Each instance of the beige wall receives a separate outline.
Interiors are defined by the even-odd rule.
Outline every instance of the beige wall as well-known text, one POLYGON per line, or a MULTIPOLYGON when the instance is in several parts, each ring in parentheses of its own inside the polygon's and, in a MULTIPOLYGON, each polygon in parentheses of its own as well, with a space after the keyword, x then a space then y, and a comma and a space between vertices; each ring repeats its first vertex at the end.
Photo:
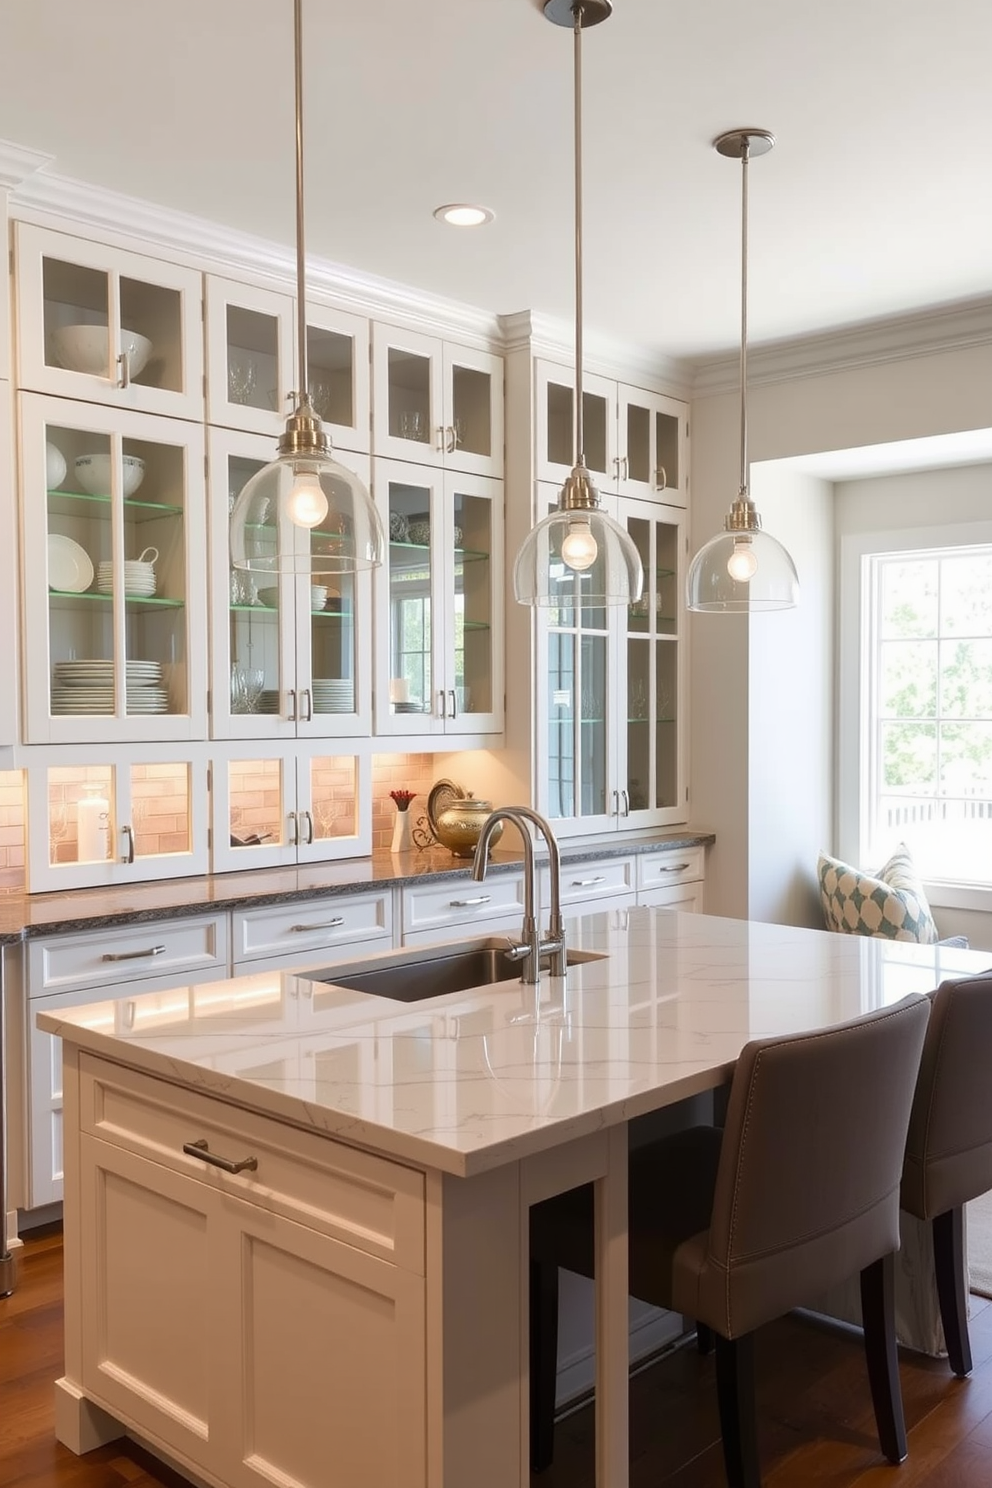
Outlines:
MULTIPOLYGON (((793 456, 874 445, 988 427, 992 420, 992 345, 929 353, 785 380, 752 381, 749 390, 750 440, 754 490, 765 526, 795 547, 803 593, 798 610, 757 617, 691 616, 691 782, 694 824, 717 831, 707 870, 707 908, 714 913, 816 923, 808 882, 824 823, 832 822, 834 585, 832 517, 821 483, 763 466, 793 456), (773 794, 780 798, 770 820, 768 803, 773 794)), ((691 408, 692 549, 718 530, 737 489, 739 457, 739 393, 696 396, 691 408)))

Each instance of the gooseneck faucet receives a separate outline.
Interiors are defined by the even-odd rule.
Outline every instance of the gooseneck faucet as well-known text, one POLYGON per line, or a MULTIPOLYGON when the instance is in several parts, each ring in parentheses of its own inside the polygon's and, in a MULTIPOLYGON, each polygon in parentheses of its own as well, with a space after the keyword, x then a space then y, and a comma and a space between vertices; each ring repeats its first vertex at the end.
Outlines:
POLYGON ((507 953, 511 958, 523 961, 522 982, 533 985, 538 984, 542 957, 547 957, 550 975, 563 976, 567 968, 567 954, 560 898, 560 851, 550 823, 540 814, 525 805, 494 809, 483 825, 474 856, 472 876, 475 881, 483 881, 486 875, 491 838, 496 825, 505 820, 513 823, 521 834, 524 854, 524 917, 520 944, 511 944, 507 953), (533 843, 528 823, 533 824, 545 839, 549 857, 551 903, 547 939, 541 940, 535 907, 536 881, 533 843))

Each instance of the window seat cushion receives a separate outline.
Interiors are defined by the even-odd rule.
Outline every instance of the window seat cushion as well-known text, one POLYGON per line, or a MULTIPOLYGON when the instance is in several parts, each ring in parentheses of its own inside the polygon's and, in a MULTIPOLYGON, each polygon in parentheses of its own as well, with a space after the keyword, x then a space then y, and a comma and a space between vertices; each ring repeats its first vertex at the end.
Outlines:
POLYGON ((818 863, 818 882, 826 927, 835 931, 929 944, 937 943, 938 932, 921 882, 905 844, 900 844, 888 861, 873 875, 821 852, 818 863))

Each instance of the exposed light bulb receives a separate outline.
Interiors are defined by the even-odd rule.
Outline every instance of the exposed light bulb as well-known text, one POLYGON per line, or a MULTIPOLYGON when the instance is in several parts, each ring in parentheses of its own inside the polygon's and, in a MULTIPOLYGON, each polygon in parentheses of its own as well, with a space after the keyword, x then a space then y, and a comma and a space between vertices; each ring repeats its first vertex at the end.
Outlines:
POLYGON ((598 556, 598 546, 587 517, 578 517, 569 521, 568 530, 561 544, 561 558, 567 566, 578 572, 584 572, 590 568, 598 556))
POLYGON ((754 576, 758 567, 758 562, 749 536, 738 536, 735 540, 733 550, 727 562, 727 570, 730 577, 736 582, 744 583, 750 581, 754 576))
POLYGON ((321 485, 318 472, 311 463, 300 464, 296 469, 292 488, 287 499, 286 508, 289 519, 297 526, 309 529, 316 527, 328 514, 328 502, 321 485))

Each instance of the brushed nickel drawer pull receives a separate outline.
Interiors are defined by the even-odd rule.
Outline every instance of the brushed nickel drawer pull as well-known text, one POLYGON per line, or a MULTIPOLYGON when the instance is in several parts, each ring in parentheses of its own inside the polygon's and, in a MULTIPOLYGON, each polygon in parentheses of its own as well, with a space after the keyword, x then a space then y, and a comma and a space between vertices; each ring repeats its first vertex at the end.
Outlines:
POLYGON ((486 894, 468 898, 449 901, 449 907, 469 907, 489 903, 491 900, 491 895, 486 894))
POLYGON ((159 944, 146 949, 122 953, 103 953, 102 960, 106 962, 119 962, 134 959, 138 959, 157 956, 165 952, 166 946, 159 944))
POLYGON ((198 1139, 182 1145, 184 1154, 197 1158, 230 1174, 238 1174, 244 1171, 256 1171, 259 1161, 253 1155, 237 1162, 210 1152, 206 1139, 198 1139))
POLYGON ((328 929, 336 928, 345 924, 345 917, 333 917, 330 921, 310 924, 299 923, 290 927, 291 933, 308 933, 328 929))
POLYGON ((601 883, 605 881, 605 875, 598 875, 587 879, 574 880, 570 883, 572 887, 579 887, 592 886, 601 883))
POLYGON ((659 865, 657 871, 660 873, 672 873, 684 871, 691 867, 690 862, 683 862, 678 864, 667 866, 659 865))

